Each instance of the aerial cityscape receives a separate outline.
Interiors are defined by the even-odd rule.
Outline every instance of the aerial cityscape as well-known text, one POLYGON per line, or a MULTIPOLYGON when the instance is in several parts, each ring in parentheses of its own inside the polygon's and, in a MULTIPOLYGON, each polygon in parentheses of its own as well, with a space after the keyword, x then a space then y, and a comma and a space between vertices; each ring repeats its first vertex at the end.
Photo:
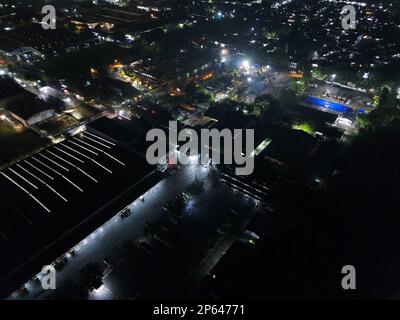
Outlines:
MULTIPOLYGON (((0 298, 6 300, 214 300, 215 308, 205 306, 201 314, 245 314, 241 305, 229 310, 217 301, 264 300, 323 300, 400 299, 400 68, 400 0, 75 0, 0 0, 0 298)), ((179 313, 182 317, 192 309, 160 309, 153 314, 179 313)))

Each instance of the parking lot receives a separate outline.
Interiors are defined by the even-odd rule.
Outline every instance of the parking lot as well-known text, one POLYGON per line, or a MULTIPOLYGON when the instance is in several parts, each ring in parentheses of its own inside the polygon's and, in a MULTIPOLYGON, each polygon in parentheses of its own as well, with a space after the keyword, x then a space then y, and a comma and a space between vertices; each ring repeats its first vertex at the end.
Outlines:
POLYGON ((109 203, 128 188, 140 181, 153 171, 153 167, 149 166, 145 161, 136 157, 117 144, 106 138, 90 132, 85 132, 52 146, 12 166, 0 171, 0 202, 2 209, 2 214, 0 228, 0 258, 2 262, 0 268, 0 282, 6 280, 4 276, 10 272, 15 271, 17 266, 22 266, 37 254, 43 255, 44 260, 54 256, 46 253, 47 249, 55 244, 70 231, 92 219, 98 210, 109 203), (8 254, 12 251, 13 255, 8 254))

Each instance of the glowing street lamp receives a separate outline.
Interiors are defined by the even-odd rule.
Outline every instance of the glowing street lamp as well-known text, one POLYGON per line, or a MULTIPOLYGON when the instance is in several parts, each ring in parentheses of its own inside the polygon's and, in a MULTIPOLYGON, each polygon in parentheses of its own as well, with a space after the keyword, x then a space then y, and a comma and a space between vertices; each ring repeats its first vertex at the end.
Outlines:
POLYGON ((250 68, 250 64, 249 60, 244 60, 242 63, 242 67, 246 69, 249 69, 250 68))

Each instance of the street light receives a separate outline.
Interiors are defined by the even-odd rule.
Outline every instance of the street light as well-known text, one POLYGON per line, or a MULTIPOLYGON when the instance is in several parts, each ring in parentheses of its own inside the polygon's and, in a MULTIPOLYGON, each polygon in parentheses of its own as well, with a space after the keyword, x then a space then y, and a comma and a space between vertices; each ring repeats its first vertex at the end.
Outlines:
POLYGON ((245 60, 243 61, 242 62, 242 67, 246 68, 244 69, 249 69, 250 68, 250 64, 249 60, 245 60))

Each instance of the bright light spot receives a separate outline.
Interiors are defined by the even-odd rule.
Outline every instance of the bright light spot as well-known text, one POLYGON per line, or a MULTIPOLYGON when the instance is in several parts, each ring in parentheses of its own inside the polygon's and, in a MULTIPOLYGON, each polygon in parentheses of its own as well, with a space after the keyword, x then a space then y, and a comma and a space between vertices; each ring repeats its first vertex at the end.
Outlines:
POLYGON ((244 60, 242 63, 242 67, 245 67, 243 68, 249 69, 250 68, 250 64, 249 60, 244 60))
POLYGON ((104 284, 102 284, 99 288, 94 290, 96 293, 100 293, 104 288, 104 284))
POLYGON ((55 89, 50 88, 52 87, 46 86, 45 87, 41 87, 39 90, 41 93, 49 95, 50 94, 55 91, 53 90, 55 89))
POLYGON ((68 98, 63 99, 63 102, 68 105, 72 105, 73 103, 72 104, 72 99, 68 97, 68 98))

